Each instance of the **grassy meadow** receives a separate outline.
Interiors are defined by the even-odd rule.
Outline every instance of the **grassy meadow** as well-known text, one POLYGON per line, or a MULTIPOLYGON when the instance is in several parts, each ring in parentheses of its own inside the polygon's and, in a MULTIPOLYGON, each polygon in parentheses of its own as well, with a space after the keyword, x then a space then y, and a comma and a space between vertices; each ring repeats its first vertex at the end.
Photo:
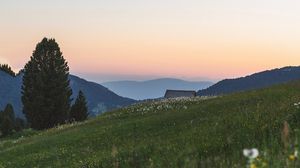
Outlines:
POLYGON ((146 102, 110 112, 82 123, 68 124, 44 131, 26 130, 22 133, 0 140, 0 167, 10 168, 19 167, 25 168, 40 167, 104 167, 172 167, 247 167, 247 158, 243 156, 243 148, 257 148, 260 153, 251 166, 260 167, 296 167, 300 166, 299 160, 290 156, 298 149, 298 128, 300 128, 300 110, 297 103, 300 102, 300 81, 286 84, 259 90, 239 93, 217 97, 202 97, 187 99, 176 99, 146 102), (282 131, 285 120, 290 125, 288 130, 282 131))

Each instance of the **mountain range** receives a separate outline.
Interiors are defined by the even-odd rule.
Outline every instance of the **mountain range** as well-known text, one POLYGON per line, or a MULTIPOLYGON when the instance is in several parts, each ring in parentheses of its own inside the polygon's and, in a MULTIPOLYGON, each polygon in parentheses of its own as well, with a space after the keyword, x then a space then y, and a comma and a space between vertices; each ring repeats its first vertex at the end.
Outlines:
POLYGON ((219 95, 237 92, 258 89, 278 84, 284 83, 295 80, 299 80, 300 78, 300 66, 289 66, 287 67, 279 68, 265 71, 257 73, 247 76, 239 78, 233 79, 226 79, 219 82, 205 89, 201 90, 199 90, 197 94, 201 96, 208 96, 219 95))
POLYGON ((101 83, 104 86, 108 88, 119 95, 137 100, 151 99, 163 97, 167 89, 180 90, 197 90, 209 87, 214 83, 206 81, 194 82, 177 79, 171 78, 160 78, 162 79, 158 79, 143 81, 120 81, 101 83))
MULTIPOLYGON (((151 99, 163 97, 166 89, 187 90, 199 90, 197 94, 200 96, 207 96, 220 95, 244 91, 257 89, 300 79, 300 66, 291 66, 264 71, 240 78, 232 79, 226 79, 214 84, 211 82, 191 82, 177 79, 165 78, 140 82, 138 81, 119 81, 102 83, 102 85, 92 82, 87 81, 74 75, 70 75, 70 83, 73 93, 72 97, 73 101, 77 95, 79 90, 82 90, 87 98, 89 111, 90 115, 93 116, 100 114, 106 111, 125 106, 135 103, 138 100, 151 99)), ((17 117, 24 117, 22 111, 21 94, 22 74, 18 75, 14 77, 5 72, 0 71, 0 109, 2 109, 9 103, 13 104, 15 111, 17 117)))
MULTIPOLYGON (((119 96, 105 87, 99 84, 92 82, 87 81, 74 75, 69 76, 70 81, 70 85, 72 89, 73 93, 72 97, 74 101, 79 91, 82 90, 86 97, 90 116, 94 116, 109 110, 125 106, 132 104, 136 102, 135 100, 119 96)), ((7 72, 0 71, 0 109, 4 109, 4 108, 9 102, 13 105, 16 115, 17 116, 23 118, 24 116, 22 112, 21 93, 22 77, 23 75, 21 74, 14 77, 6 73, 7 72)))

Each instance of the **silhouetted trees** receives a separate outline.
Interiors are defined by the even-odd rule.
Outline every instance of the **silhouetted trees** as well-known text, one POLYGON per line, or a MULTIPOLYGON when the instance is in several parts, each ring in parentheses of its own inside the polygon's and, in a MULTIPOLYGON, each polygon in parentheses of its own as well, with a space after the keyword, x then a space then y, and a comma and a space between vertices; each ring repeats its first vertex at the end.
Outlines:
POLYGON ((24 73, 24 69, 20 69, 18 73, 15 75, 17 76, 23 73, 24 73))
POLYGON ((26 124, 24 120, 20 118, 16 118, 15 121, 14 128, 16 132, 22 131, 26 126, 26 124))
POLYGON ((15 76, 17 75, 15 73, 8 64, 0 64, 0 70, 4 71, 5 72, 14 77, 15 76))
POLYGON ((82 91, 79 91, 78 95, 73 106, 71 107, 70 118, 71 121, 83 121, 87 119, 88 115, 88 111, 86 99, 82 91))
POLYGON ((12 105, 8 104, 5 108, 4 111, 1 112, 0 117, 0 124, 1 136, 6 136, 12 133, 14 128, 14 119, 15 121, 14 111, 12 105))
POLYGON ((22 90, 23 113, 25 114, 27 120, 32 128, 41 130, 53 127, 56 125, 65 123, 69 115, 72 91, 69 85, 69 68, 66 61, 63 56, 58 44, 56 43, 55 39, 50 39, 44 38, 41 42, 37 44, 36 48, 31 57, 30 61, 25 65, 24 72, 22 90))
POLYGON ((9 135, 13 133, 13 131, 17 131, 16 132, 20 131, 24 128, 25 124, 23 120, 19 118, 15 118, 14 110, 12 105, 8 103, 4 110, 0 112, 0 126, 1 136, 3 137, 9 135))

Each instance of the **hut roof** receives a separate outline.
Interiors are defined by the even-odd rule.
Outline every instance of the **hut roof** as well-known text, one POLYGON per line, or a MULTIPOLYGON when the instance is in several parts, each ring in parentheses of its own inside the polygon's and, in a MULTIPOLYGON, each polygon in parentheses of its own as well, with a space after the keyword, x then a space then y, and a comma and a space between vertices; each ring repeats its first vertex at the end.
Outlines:
POLYGON ((170 98, 183 97, 195 97, 196 95, 196 91, 186 90, 167 90, 164 97, 166 98, 170 98))

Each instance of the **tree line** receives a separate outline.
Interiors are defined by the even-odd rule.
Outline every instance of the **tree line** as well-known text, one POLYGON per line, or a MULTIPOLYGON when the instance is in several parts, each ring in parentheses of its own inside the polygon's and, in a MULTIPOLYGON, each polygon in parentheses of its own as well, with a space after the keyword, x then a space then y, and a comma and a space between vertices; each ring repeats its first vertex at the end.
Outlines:
MULTIPOLYGON (((38 130, 48 129, 61 124, 65 124, 66 122, 79 121, 87 120, 88 114, 87 102, 83 92, 79 91, 78 95, 73 105, 71 105, 72 99, 71 100, 72 91, 70 86, 69 73, 69 67, 60 50, 60 48, 55 39, 49 39, 45 38, 37 44, 29 61, 21 71, 23 74, 23 81, 21 91, 22 95, 21 99, 23 104, 23 112, 29 127, 38 130)), ((5 117, 0 121, 0 125, 5 125, 7 129, 1 130, 2 134, 6 134, 6 131, 10 133, 12 131, 9 131, 12 126, 9 120, 14 120, 11 114, 11 108, 13 112, 12 106, 8 105, 7 110, 4 110, 5 117)), ((0 66, 0 70, 7 72, 13 76, 15 76, 15 74, 10 67, 5 65, 6 66, 0 66)))
POLYGON ((5 110, 0 111, 0 125, 1 137, 4 137, 13 133, 14 132, 18 132, 25 128, 25 123, 23 119, 17 117, 16 119, 15 115, 14 110, 12 105, 8 103, 4 109, 5 110))
POLYGON ((11 67, 7 64, 0 64, 0 70, 5 72, 10 75, 14 77, 15 76, 16 76, 15 72, 13 71, 11 67))

